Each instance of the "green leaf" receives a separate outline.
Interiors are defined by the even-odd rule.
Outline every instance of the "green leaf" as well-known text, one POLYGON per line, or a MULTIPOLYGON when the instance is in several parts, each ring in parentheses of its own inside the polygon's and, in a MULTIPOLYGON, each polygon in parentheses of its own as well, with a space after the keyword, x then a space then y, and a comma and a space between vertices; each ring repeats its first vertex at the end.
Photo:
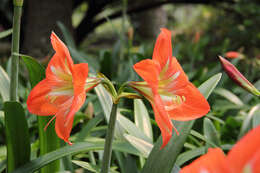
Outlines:
POLYGON ((185 152, 180 154, 177 158, 176 163, 176 165, 181 166, 188 161, 199 156, 203 154, 205 154, 206 148, 204 147, 198 147, 200 148, 196 148, 185 152))
POLYGON ((123 114, 122 116, 118 110, 117 121, 125 131, 126 131, 131 135, 135 137, 139 138, 146 141, 150 143, 152 143, 152 140, 149 138, 138 128, 136 126, 133 122, 123 116, 123 114))
MULTIPOLYGON (((31 161, 13 172, 11 173, 31 173, 52 162, 56 160, 66 156, 88 151, 99 150, 103 150, 104 148, 104 142, 106 142, 102 139, 94 139, 93 137, 93 139, 89 141, 76 143, 71 146, 66 146, 51 152, 39 157, 38 158, 31 161)), ((113 144, 113 149, 118 151, 130 153, 130 154, 141 155, 138 151, 129 144, 125 142, 118 141, 114 141, 113 144)))
POLYGON ((31 84, 32 88, 39 82, 45 78, 45 68, 40 64, 33 58, 29 56, 25 55, 21 55, 20 53, 20 55, 24 62, 27 68, 29 75, 29 80, 31 84))
MULTIPOLYGON (((72 160, 73 163, 83 168, 95 173, 100 173, 100 167, 96 165, 91 164, 87 162, 82 161, 72 160)), ((116 168, 111 167, 109 172, 112 173, 120 173, 114 170, 116 168)))
POLYGON ((256 128, 259 124, 260 126, 260 104, 257 105, 257 109, 254 113, 253 120, 253 128, 256 128))
MULTIPOLYGON (((108 122, 109 120, 110 114, 112 107, 112 100, 110 95, 102 85, 98 85, 98 86, 94 88, 100 102, 105 116, 106 121, 108 122)), ((116 121, 115 134, 115 138, 118 139, 124 139, 123 135, 125 132, 124 128, 117 122, 116 121)))
POLYGON ((92 129, 98 125, 96 124, 99 124, 104 118, 104 116, 102 115, 97 115, 88 122, 77 135, 75 140, 76 142, 83 141, 90 133, 91 129, 92 129))
POLYGON ((144 140, 131 135, 126 134, 124 135, 128 142, 132 145, 139 151, 143 154, 142 156, 146 158, 147 158, 153 147, 153 144, 150 143, 144 140))
POLYGON ((4 102, 9 100, 9 95, 10 91, 9 93, 10 85, 10 80, 8 75, 0 65, 0 93, 2 97, 4 102))
POLYGON ((231 102, 237 105, 241 106, 245 105, 244 104, 236 95, 229 91, 223 88, 219 88, 217 89, 213 92, 225 98, 231 102))
POLYGON ((192 135, 196 137, 197 137, 197 138, 202 140, 210 145, 215 148, 215 147, 219 147, 217 146, 205 137, 201 134, 198 132, 194 130, 191 130, 190 133, 192 135))
POLYGON ((249 130, 257 126, 260 120, 259 121, 260 113, 260 104, 258 104, 252 107, 247 115, 243 121, 240 131, 239 136, 239 138, 243 137, 249 130))
MULTIPOLYGON (((174 125, 178 130, 180 134, 178 137, 175 133, 171 138, 171 139, 167 145, 162 149, 160 149, 160 148, 162 144, 162 138, 160 137, 155 144, 146 162, 142 171, 142 173, 170 173, 173 168, 178 155, 181 150, 192 127, 194 122, 194 119, 193 121, 181 122, 174 121, 174 125)), ((219 81, 221 77, 221 73, 215 75, 202 84, 199 88, 200 92, 207 98, 216 86, 219 81)))
POLYGON ((134 102, 134 111, 135 123, 138 128, 141 129, 142 132, 153 141, 153 135, 152 128, 148 112, 143 102, 139 99, 135 99, 134 102))
POLYGON ((216 145, 214 146, 213 146, 208 143, 206 144, 209 145, 211 147, 219 146, 219 148, 221 144, 220 141, 219 135, 214 125, 211 120, 205 117, 204 119, 203 126, 203 130, 205 138, 212 143, 216 145))
MULTIPOLYGON (((50 121, 51 117, 45 116, 37 116, 38 124, 40 147, 40 155, 43 155, 60 147, 60 140, 57 136, 54 129, 55 128, 53 123, 51 123, 48 127, 46 131, 44 131, 44 128, 49 121, 50 121)), ((29 56, 20 54, 20 55, 24 62, 27 68, 29 75, 29 80, 31 84, 32 88, 43 79, 45 78, 45 71, 44 67, 33 58, 29 56)), ((60 165, 59 161, 55 162, 54 162, 41 170, 41 173, 43 173, 54 172, 59 171, 60 165)))
POLYGON ((137 166, 137 163, 135 158, 130 155, 127 155, 124 161, 124 171, 120 171, 123 173, 139 173, 137 166))
POLYGON ((27 122, 25 116, 24 110, 21 104, 17 102, 5 102, 4 104, 5 120, 7 151, 7 157, 8 155, 7 162, 8 172, 10 172, 26 163, 30 160, 30 139, 28 127, 27 122))
POLYGON ((8 36, 12 34, 13 30, 12 28, 1 32, 0 33, 0 39, 1 39, 8 36))

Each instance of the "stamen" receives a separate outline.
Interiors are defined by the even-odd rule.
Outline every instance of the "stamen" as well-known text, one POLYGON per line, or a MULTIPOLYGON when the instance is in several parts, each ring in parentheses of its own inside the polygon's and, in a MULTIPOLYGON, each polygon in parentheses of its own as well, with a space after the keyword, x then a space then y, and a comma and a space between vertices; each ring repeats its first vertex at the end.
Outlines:
POLYGON ((170 111, 176 108, 180 105, 186 101, 186 100, 185 96, 181 96, 175 95, 171 97, 168 96, 164 97, 166 96, 161 96, 163 100, 166 101, 171 102, 170 105, 166 105, 165 107, 166 111, 170 111), (163 98, 167 98, 167 100, 163 99, 163 98), (168 99, 171 98, 171 100, 168 99))
POLYGON ((55 116, 53 116, 51 120, 45 125, 44 130, 45 132, 47 129, 47 128, 52 121, 57 117, 55 116))

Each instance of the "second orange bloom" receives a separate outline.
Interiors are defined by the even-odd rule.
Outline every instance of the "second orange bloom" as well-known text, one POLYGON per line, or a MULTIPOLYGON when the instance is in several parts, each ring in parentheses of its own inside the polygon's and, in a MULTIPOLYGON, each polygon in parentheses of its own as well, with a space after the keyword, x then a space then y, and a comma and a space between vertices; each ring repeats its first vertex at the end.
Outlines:
POLYGON ((134 70, 145 80, 142 82, 131 82, 130 86, 135 89, 147 98, 150 102, 152 106, 154 111, 155 119, 160 129, 162 134, 163 140, 162 148, 168 143, 172 135, 172 129, 174 128, 177 133, 178 133, 172 124, 171 119, 182 121, 186 121, 195 119, 200 117, 208 113, 210 109, 210 107, 207 101, 197 88, 191 83, 180 65, 175 57, 172 56, 171 32, 168 30, 163 28, 156 42, 154 50, 152 59, 146 59, 139 62, 134 65, 134 70))

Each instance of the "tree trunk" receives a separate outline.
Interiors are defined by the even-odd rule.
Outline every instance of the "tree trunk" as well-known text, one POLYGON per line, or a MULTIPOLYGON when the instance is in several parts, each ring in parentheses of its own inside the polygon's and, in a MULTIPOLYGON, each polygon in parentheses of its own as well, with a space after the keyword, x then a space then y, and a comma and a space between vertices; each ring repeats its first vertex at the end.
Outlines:
MULTIPOLYGON (((165 27, 167 23, 167 16, 166 12, 161 5, 160 7, 151 9, 146 11, 135 14, 133 14, 131 19, 135 29, 136 33, 140 38, 140 39, 147 40, 153 39, 157 36, 160 31, 160 28, 165 27)), ((141 4, 146 2, 146 0, 134 0, 136 1, 135 4, 141 4)), ((157 1, 155 0, 151 0, 152 2, 157 1)))
POLYGON ((59 37, 63 37, 57 25, 57 21, 61 21, 71 32, 72 30, 72 23, 71 18, 72 14, 73 0, 27 0, 26 6, 24 12, 24 18, 25 18, 24 22, 26 22, 24 26, 24 40, 22 48, 23 53, 38 58, 42 58, 50 53, 51 49, 50 36, 53 30, 59 37))

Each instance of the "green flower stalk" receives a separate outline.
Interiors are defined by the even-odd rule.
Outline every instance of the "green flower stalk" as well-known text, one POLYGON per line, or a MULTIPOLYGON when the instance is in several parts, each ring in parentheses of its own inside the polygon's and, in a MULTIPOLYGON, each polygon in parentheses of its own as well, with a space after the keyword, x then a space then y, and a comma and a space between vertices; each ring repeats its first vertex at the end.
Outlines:
POLYGON ((231 79, 239 86, 243 88, 249 92, 257 96, 260 96, 260 92, 255 88, 253 84, 248 81, 238 70, 236 67, 224 58, 220 56, 219 55, 219 59, 223 68, 229 77, 231 79))
POLYGON ((14 0, 13 3, 14 7, 13 26, 12 46, 11 54, 12 60, 11 78, 10 85, 10 100, 13 101, 17 101, 18 99, 17 93, 18 89, 18 80, 19 62, 19 57, 18 55, 19 51, 20 33, 20 28, 22 12, 23 0, 14 0))

